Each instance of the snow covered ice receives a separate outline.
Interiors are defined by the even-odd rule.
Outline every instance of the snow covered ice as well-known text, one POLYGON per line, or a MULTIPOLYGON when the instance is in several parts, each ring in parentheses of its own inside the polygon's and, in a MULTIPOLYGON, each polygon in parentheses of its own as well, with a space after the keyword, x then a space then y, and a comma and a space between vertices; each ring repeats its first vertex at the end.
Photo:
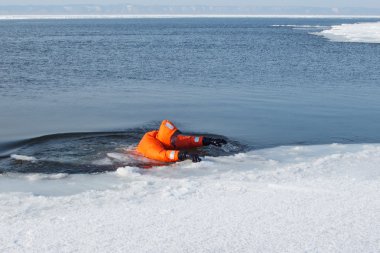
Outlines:
POLYGON ((130 167, 123 167, 114 172, 95 175, 72 175, 29 178, 20 174, 7 174, 0 176, 1 191, 0 196, 0 252, 229 252, 380 252, 380 144, 333 145, 279 147, 242 153, 232 156, 213 158, 208 157, 198 164, 187 162, 146 170, 130 167))
POLYGON ((345 24, 333 26, 329 29, 318 32, 312 34, 323 36, 333 41, 342 42, 351 42, 374 43, 380 43, 380 22, 366 22, 368 23, 345 24))

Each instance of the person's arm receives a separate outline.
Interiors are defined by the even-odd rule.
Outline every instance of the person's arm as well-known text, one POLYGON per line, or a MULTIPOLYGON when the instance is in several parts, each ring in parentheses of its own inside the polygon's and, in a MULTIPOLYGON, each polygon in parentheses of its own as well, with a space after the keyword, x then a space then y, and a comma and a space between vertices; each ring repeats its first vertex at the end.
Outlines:
POLYGON ((203 146, 203 137, 201 136, 192 136, 179 134, 175 136, 175 139, 173 143, 175 148, 182 149, 188 149, 195 148, 203 146))
POLYGON ((224 139, 207 137, 201 136, 190 136, 179 134, 174 138, 176 138, 174 144, 175 148, 182 149, 187 149, 200 147, 204 146, 213 145, 219 147, 223 146, 222 145, 227 143, 224 139))

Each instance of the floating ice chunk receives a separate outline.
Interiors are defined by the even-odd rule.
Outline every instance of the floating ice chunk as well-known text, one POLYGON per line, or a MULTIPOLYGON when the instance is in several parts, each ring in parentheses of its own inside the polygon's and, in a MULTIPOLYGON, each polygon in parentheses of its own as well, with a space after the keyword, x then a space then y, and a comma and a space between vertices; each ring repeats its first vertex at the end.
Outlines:
POLYGON ((25 178, 31 181, 44 180, 55 180, 62 179, 68 177, 68 174, 66 173, 47 174, 38 173, 34 173, 32 174, 27 174, 26 173, 25 178))
POLYGON ((12 154, 11 157, 12 159, 22 161, 37 161, 37 159, 35 157, 31 156, 22 155, 12 154))
POLYGON ((296 29, 317 29, 328 28, 328 26, 314 25, 296 25, 289 24, 285 25, 271 25, 271 27, 284 27, 296 29))

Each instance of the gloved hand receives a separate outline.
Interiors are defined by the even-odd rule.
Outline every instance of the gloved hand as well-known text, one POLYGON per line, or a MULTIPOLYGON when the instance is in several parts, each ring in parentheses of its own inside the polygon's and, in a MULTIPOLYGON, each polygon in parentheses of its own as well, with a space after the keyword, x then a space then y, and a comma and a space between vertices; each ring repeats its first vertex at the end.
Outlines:
POLYGON ((193 161, 191 162, 197 163, 195 162, 199 162, 201 161, 201 157, 200 159, 199 155, 195 154, 190 154, 184 151, 180 151, 178 155, 179 160, 183 161, 184 160, 189 159, 193 161))
POLYGON ((211 145, 215 146, 220 147, 225 144, 227 144, 227 141, 223 139, 218 138, 204 137, 203 138, 203 145, 207 146, 211 144, 211 145))

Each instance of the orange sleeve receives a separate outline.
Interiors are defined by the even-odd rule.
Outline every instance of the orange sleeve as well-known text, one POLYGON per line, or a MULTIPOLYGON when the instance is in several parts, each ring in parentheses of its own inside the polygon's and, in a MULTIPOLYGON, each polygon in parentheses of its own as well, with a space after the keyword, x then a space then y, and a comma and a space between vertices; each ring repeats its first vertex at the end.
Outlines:
POLYGON ((181 135, 181 134, 176 136, 175 147, 179 149, 186 149, 195 148, 203 146, 203 136, 191 136, 181 135))
POLYGON ((172 141, 172 137, 174 133, 178 131, 177 127, 171 122, 168 120, 163 120, 157 133, 156 138, 167 148, 173 148, 172 141))
POLYGON ((139 144, 138 143, 137 152, 138 152, 144 156, 151 159, 164 162, 174 162, 179 160, 178 155, 179 151, 177 150, 166 150, 163 145, 160 141, 156 139, 157 131, 152 131, 145 134, 139 144))

